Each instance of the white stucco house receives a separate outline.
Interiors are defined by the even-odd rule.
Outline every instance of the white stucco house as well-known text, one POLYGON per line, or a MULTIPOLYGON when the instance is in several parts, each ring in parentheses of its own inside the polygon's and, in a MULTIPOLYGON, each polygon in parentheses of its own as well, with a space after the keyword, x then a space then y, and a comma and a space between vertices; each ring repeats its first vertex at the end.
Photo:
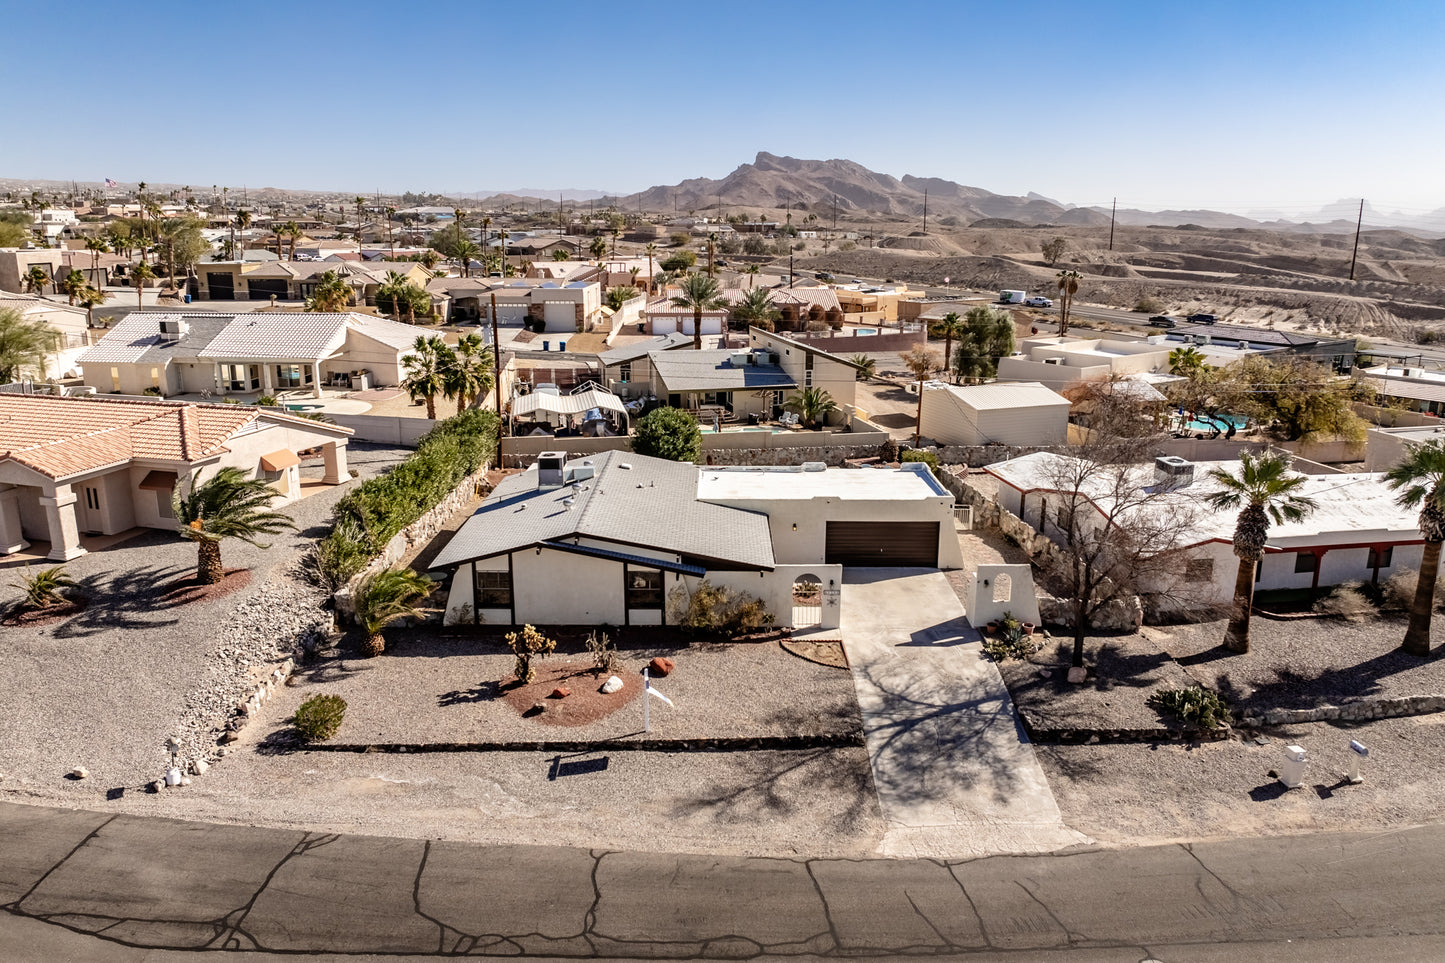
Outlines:
POLYGON ((249 477, 267 479, 276 490, 277 506, 301 496, 300 453, 319 449, 324 459, 326 484, 339 484, 348 479, 346 448, 351 429, 244 406, 11 394, 0 394, 0 555, 23 551, 35 540, 50 543, 49 558, 62 561, 84 554, 81 535, 112 535, 137 527, 173 529, 172 493, 198 470, 202 479, 222 467, 237 467, 249 477))
POLYGON ((1048 446, 1067 443, 1070 401, 1051 389, 1037 382, 1008 383, 962 386, 935 382, 924 383, 921 401, 921 434, 943 445, 985 445, 1048 446))
MULTIPOLYGON (((1271 524, 1264 557, 1257 571, 1255 591, 1321 589, 1351 581, 1379 582, 1402 569, 1419 569, 1424 544, 1417 526, 1417 512, 1401 508, 1381 473, 1306 475, 1298 494, 1313 499, 1319 506, 1301 521, 1271 524)), ((1191 602, 1225 603, 1232 599, 1238 562, 1231 545, 1238 512, 1211 510, 1203 505, 1203 497, 1219 487, 1208 475, 1218 467, 1232 474, 1239 470, 1239 461, 1191 463, 1180 458, 1162 457, 1153 465, 1132 466, 1133 484, 1141 488, 1158 487, 1164 494, 1148 503, 1150 511, 1192 513, 1193 519, 1179 546, 1188 550, 1185 584, 1191 602)), ((1073 456, 1039 452, 988 466, 987 471, 998 479, 998 504, 1045 534, 1052 534, 1044 521, 1057 493, 1055 461, 1073 456)), ((1097 507, 1111 496, 1102 484, 1099 491, 1086 493, 1097 507)))
POLYGON ((423 330, 409 325, 358 313, 281 312, 261 311, 241 314, 165 312, 129 313, 77 359, 86 384, 101 392, 138 395, 155 388, 164 396, 209 391, 218 394, 270 394, 299 390, 319 397, 324 384, 342 384, 353 388, 397 385, 403 378, 402 360, 423 330))
POLYGON ((449 574, 447 624, 667 625, 669 597, 676 592, 691 593, 703 579, 761 598, 779 625, 799 627, 804 616, 823 628, 837 628, 843 566, 852 565, 957 568, 963 564, 952 521, 953 497, 918 463, 895 469, 756 468, 719 470, 614 451, 568 462, 562 453, 543 453, 531 469, 505 479, 439 553, 431 567, 449 574), (816 584, 822 601, 815 614, 800 616, 793 606, 794 585, 800 582, 816 584))

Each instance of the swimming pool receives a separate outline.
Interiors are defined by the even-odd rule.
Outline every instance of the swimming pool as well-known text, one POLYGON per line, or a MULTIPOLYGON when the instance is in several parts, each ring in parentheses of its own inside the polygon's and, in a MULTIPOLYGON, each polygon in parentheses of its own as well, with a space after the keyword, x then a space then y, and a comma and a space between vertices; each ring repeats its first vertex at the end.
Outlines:
POLYGON ((1203 419, 1194 419, 1184 422, 1180 426, 1180 430, 1185 430, 1199 432, 1212 432, 1216 430, 1228 431, 1231 426, 1238 431, 1247 427, 1248 419, 1242 416, 1220 414, 1212 416, 1207 420, 1203 419))
POLYGON ((854 328, 854 336, 875 336, 880 332, 875 328, 854 328))

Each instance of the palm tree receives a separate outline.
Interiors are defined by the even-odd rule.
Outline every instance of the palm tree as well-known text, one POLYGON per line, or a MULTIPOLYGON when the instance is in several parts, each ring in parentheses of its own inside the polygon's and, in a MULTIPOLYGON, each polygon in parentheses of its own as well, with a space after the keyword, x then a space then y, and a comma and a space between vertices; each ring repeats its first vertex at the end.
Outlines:
POLYGON ((138 298, 138 305, 143 305, 143 290, 147 281, 157 280, 157 276, 148 264, 143 260, 134 265, 131 271, 131 285, 136 289, 138 298))
POLYGON ((43 295, 45 286, 51 282, 51 277, 44 267, 38 264, 31 266, 23 277, 23 281, 27 292, 43 295))
POLYGON ((954 339, 961 336, 966 330, 962 318, 955 312, 950 311, 934 324, 934 334, 943 336, 945 340, 945 348, 943 356, 943 368, 945 377, 951 376, 952 343, 954 339))
POLYGON ((1445 442, 1433 440, 1409 447, 1404 459, 1386 472, 1386 483, 1399 493, 1396 503, 1407 509, 1419 508, 1418 526, 1424 541, 1424 548, 1407 630, 1401 649, 1412 655, 1428 657, 1430 650, 1430 631, 1442 544, 1445 540, 1445 442))
POLYGON ((78 296, 79 305, 87 310, 87 328, 94 328, 93 308, 107 301, 109 296, 103 289, 88 285, 78 296))
POLYGON ((358 253, 362 248, 362 229, 363 207, 366 198, 357 195, 354 200, 357 214, 357 224, 356 235, 358 243, 358 253))
POLYGON ((1189 346, 1170 350, 1168 357, 1170 374, 1188 376, 1203 369, 1207 364, 1205 355, 1195 347, 1189 346))
POLYGON ((268 547, 257 540, 261 534, 276 534, 296 527, 289 515, 268 509, 277 491, 263 479, 247 477, 238 467, 223 467, 203 483, 199 481, 199 468, 190 478, 188 495, 182 496, 179 485, 173 495, 172 506, 181 537, 197 542, 198 548, 197 581, 207 584, 220 583, 224 577, 220 543, 227 538, 236 538, 263 549, 268 547))
POLYGON ((1056 284, 1060 299, 1060 309, 1058 327, 1058 336, 1067 334, 1069 323, 1069 312, 1075 295, 1078 289, 1082 276, 1078 271, 1069 270, 1058 272, 1056 284))
POLYGON ((634 286, 620 286, 608 290, 604 300, 607 306, 614 311, 620 310, 624 303, 638 296, 639 292, 634 286))
POLYGON ((1268 451, 1257 455, 1242 451, 1238 475, 1216 467, 1208 476, 1222 488, 1205 496, 1204 502, 1214 510, 1240 509, 1233 540, 1233 551, 1239 559, 1232 611, 1223 644, 1230 651, 1242 653, 1249 651, 1249 636, 1256 568, 1262 557, 1267 540, 1270 520, 1277 524, 1300 521, 1317 507, 1316 501, 1297 493, 1307 481, 1303 475, 1289 475, 1290 459, 1288 453, 1268 451))
POLYGON ((863 381, 867 381, 876 376, 877 364, 876 359, 866 354, 856 354, 849 360, 858 367, 857 379, 863 381))
POLYGON ((830 413, 838 410, 837 404, 826 389, 810 387, 803 389, 789 397, 783 406, 785 410, 797 414, 806 428, 813 428, 830 413))
POLYGON ((399 619, 418 617, 420 613, 414 603, 430 594, 434 583, 430 578, 411 569, 398 567, 385 570, 364 580, 358 588, 354 598, 357 621, 366 637, 362 643, 362 653, 368 657, 376 657, 385 650, 384 628, 399 619))
POLYGON ((395 261, 395 253, 393 229, 393 219, 396 213, 396 208, 392 206, 385 207, 386 226, 389 250, 389 259, 395 261))
POLYGON ((768 289, 748 289, 743 298, 732 306, 731 318, 768 331, 774 330, 777 321, 781 318, 781 314, 772 303, 771 298, 772 292, 768 289))
POLYGON ((937 352, 920 343, 899 357, 918 381, 918 399, 914 447, 920 446, 921 438, 921 421, 923 390, 924 381, 943 366, 937 352))
POLYGON ((311 312, 336 313, 345 311, 350 305, 353 294, 351 286, 336 271, 328 270, 321 275, 311 297, 305 304, 305 310, 311 312))
POLYGON ((749 290, 753 287, 757 276, 761 270, 760 265, 753 263, 749 263, 741 270, 749 276, 749 290))
POLYGON ((68 303, 73 306, 77 297, 88 285, 85 275, 81 270, 72 268, 65 277, 62 285, 68 297, 68 303))
POLYGON ((715 256, 719 235, 715 232, 708 234, 706 250, 708 261, 707 273, 709 277, 715 277, 715 256))
MULTIPOLYGON (((296 243, 300 236, 304 233, 295 221, 289 221, 278 230, 278 235, 284 233, 290 238, 289 261, 295 261, 296 243)), ((280 252, 278 244, 278 257, 280 252)))
POLYGON ((436 420, 436 397, 440 395, 449 398, 454 394, 453 385, 448 379, 447 374, 455 359, 454 353, 439 335, 430 337, 418 336, 412 347, 412 353, 403 356, 403 370, 405 374, 402 384, 414 401, 420 398, 425 400, 428 420, 436 420))
POLYGON ((61 334, 39 320, 29 320, 16 308, 0 308, 0 384, 18 380, 24 365, 32 365, 44 373, 46 359, 60 348, 61 334))
POLYGON ((455 258, 460 262, 462 277, 469 277, 472 263, 480 257, 482 251, 478 244, 470 239, 463 237, 455 244, 453 251, 455 258))
POLYGON ((85 249, 91 253, 92 261, 92 272, 91 281, 98 287, 102 286, 98 273, 98 254, 103 253, 109 253, 110 247, 102 236, 87 236, 84 241, 85 249))
POLYGON ((240 249, 243 255, 246 248, 246 240, 245 233, 249 228, 252 222, 253 218, 250 212, 245 209, 240 209, 234 219, 234 226, 239 228, 242 232, 240 249))
POLYGON ((689 274, 682 282, 680 295, 671 299, 673 306, 692 309, 694 314, 694 328, 693 341, 695 350, 702 350, 701 336, 702 316, 704 311, 716 310, 728 307, 728 302, 721 297, 720 287, 715 279, 699 274, 689 274))
POLYGON ((445 371, 450 394, 456 397, 458 414, 466 408, 477 405, 484 394, 493 387, 494 360, 491 347, 485 344, 477 333, 471 333, 460 338, 445 371))

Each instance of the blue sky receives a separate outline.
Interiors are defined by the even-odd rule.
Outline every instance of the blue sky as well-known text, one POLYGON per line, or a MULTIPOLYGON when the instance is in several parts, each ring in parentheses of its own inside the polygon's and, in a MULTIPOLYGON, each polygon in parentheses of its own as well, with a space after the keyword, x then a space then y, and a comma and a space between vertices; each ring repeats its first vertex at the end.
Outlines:
POLYGON ((67 4, 62 33, 47 4, 9 4, 3 18, 12 41, 0 69, 12 112, 0 145, 0 176, 399 191, 574 187, 626 192, 696 176, 720 177, 761 151, 804 157, 845 157, 886 173, 943 177, 1001 193, 1038 192, 1067 202, 1218 209, 1304 211, 1344 197, 1367 197, 1377 209, 1418 213, 1444 206, 1441 41, 1445 4, 1420 2, 1008 3, 936 2, 595 2, 273 3, 82 3, 67 4), (44 56, 25 55, 24 37, 43 38, 44 56))

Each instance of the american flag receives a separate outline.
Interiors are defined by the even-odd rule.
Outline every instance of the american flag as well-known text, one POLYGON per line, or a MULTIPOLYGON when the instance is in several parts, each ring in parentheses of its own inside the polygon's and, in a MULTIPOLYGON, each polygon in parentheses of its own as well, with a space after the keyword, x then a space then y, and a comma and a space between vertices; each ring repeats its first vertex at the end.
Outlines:
POLYGON ((116 188, 119 186, 118 182, 114 180, 109 178, 105 178, 104 183, 106 188, 116 188))

